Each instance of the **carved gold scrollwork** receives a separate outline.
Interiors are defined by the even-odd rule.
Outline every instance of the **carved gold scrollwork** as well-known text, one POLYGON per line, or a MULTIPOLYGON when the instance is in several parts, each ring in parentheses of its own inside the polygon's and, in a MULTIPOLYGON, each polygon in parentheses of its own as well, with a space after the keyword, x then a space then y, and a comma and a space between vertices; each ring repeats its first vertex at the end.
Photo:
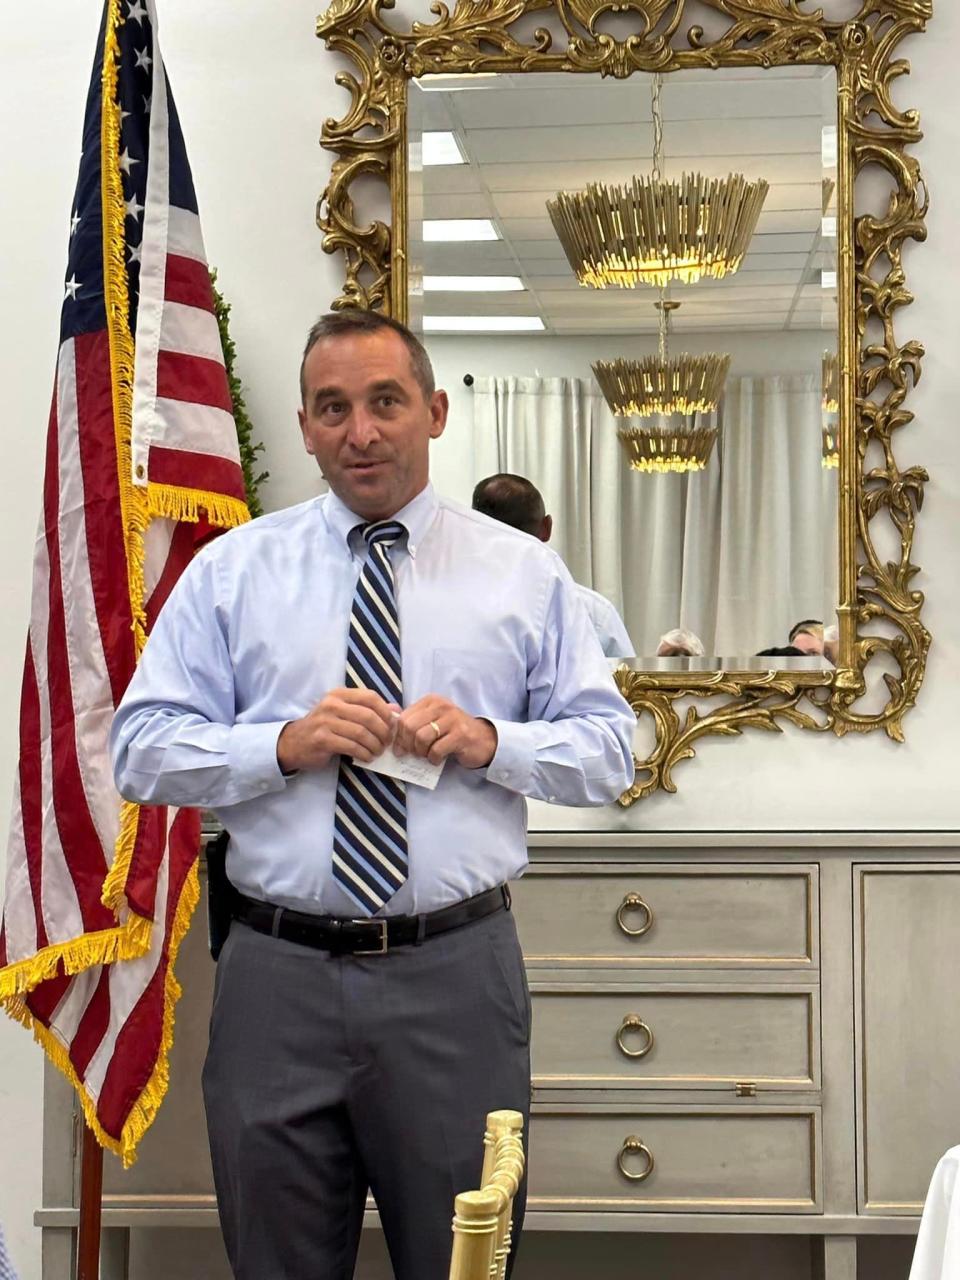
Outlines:
POLYGON ((906 285, 901 252, 907 240, 924 240, 928 196, 918 162, 908 149, 922 138, 917 112, 896 108, 891 86, 909 67, 895 52, 904 37, 923 30, 932 13, 931 0, 864 0, 852 20, 834 22, 804 0, 458 0, 452 7, 435 0, 432 22, 413 23, 408 31, 384 20, 394 0, 334 0, 317 23, 317 34, 356 68, 336 76, 351 98, 344 117, 323 124, 322 145, 336 155, 330 180, 317 208, 324 249, 345 255, 345 287, 333 306, 374 308, 405 318, 406 92, 408 78, 429 73, 564 71, 626 77, 639 70, 827 64, 838 69, 838 224, 840 237, 841 535, 840 666, 833 672, 647 673, 620 667, 616 681, 641 720, 650 716, 656 743, 621 802, 624 806, 659 790, 676 791, 673 771, 707 735, 735 736, 750 728, 779 732, 784 723, 837 735, 881 729, 898 742, 923 678, 930 637, 920 618, 924 597, 916 587, 912 548, 927 472, 915 462, 901 467, 895 448, 914 417, 905 402, 920 373, 922 345, 898 339, 897 314, 913 300, 906 285), (359 217, 350 188, 370 175, 390 188, 396 241, 388 224, 359 217), (854 212, 854 179, 869 168, 882 170, 890 191, 885 210, 854 212), (693 18, 698 8, 722 17, 726 24, 711 37, 693 18), (878 686, 887 694, 883 705, 859 710, 857 704, 878 686), (887 523, 892 524, 900 553, 886 559, 887 523), (542 14, 540 27, 521 21, 542 14))

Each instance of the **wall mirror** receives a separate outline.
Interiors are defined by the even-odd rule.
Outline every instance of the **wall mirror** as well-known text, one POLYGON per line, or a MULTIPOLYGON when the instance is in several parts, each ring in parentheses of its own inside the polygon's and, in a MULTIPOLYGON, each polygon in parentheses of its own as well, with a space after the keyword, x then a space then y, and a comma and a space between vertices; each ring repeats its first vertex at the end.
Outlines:
MULTIPOLYGON (((576 580, 615 604, 632 644, 618 652, 644 670, 716 669, 771 665, 757 650, 788 647, 789 632, 798 621, 836 619, 838 550, 835 392, 824 388, 823 372, 836 368, 836 75, 832 66, 678 71, 668 78, 640 72, 626 80, 546 74, 413 80, 409 92, 408 317, 423 333, 441 386, 459 388, 465 375, 473 378, 471 396, 458 395, 456 424, 474 480, 499 472, 522 474, 540 489, 553 520, 552 541, 576 580), (669 182, 694 173, 768 184, 742 265, 721 278, 596 288, 580 285, 547 210, 559 192, 579 193, 595 182, 629 189, 634 175, 652 172, 655 107, 662 120, 662 172, 669 182), (716 408, 687 415, 616 416, 592 368, 659 359, 661 304, 668 306, 667 362, 687 353, 722 364, 722 393, 716 408), (628 433, 633 425, 641 433, 692 435, 702 455, 638 461, 677 470, 637 470, 628 433), (693 653, 657 654, 684 645, 693 653)), ((808 657, 785 656, 784 666, 817 669, 828 661, 815 653, 808 657)))
POLYGON ((904 404, 923 350, 895 333, 896 312, 909 301, 900 252, 906 239, 922 239, 927 193, 909 147, 921 137, 916 114, 894 105, 890 83, 908 68, 893 51, 929 17, 929 0, 870 0, 834 18, 795 0, 467 0, 406 25, 385 0, 337 0, 318 21, 318 34, 354 64, 337 78, 352 96, 345 118, 325 121, 322 144, 337 155, 317 216, 327 250, 345 255, 345 289, 335 305, 383 308, 422 332, 441 384, 452 393, 465 486, 499 471, 524 475, 541 490, 554 524, 551 540, 577 580, 617 607, 628 638, 608 647, 622 691, 656 733, 625 803, 674 786, 673 769, 704 736, 794 725, 839 734, 881 728, 897 740, 922 678, 928 644, 910 551, 926 473, 895 460, 895 434, 913 417, 904 404), (367 179, 384 179, 391 196, 390 224, 378 217, 367 179))

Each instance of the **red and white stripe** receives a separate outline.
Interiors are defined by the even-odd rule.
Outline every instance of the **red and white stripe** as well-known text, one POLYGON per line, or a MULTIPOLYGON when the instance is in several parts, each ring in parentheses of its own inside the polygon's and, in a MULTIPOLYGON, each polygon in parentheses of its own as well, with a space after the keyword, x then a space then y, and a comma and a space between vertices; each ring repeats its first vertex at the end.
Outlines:
POLYGON ((102 465, 116 456, 111 420, 102 413, 101 398, 110 388, 109 352, 105 333, 66 340, 59 353, 55 396, 49 419, 43 507, 35 550, 31 616, 21 700, 21 750, 7 861, 9 877, 0 954, 0 966, 22 960, 49 945, 60 945, 82 934, 115 927, 114 915, 100 904, 100 886, 112 859, 119 826, 119 801, 113 786, 106 749, 112 711, 133 670, 134 658, 115 465, 102 465), (30 891, 25 897, 14 890, 19 878, 30 891))
POLYGON ((167 86, 161 61, 155 62, 151 116, 151 165, 148 177, 141 258, 140 292, 136 341, 137 357, 134 397, 132 453, 133 483, 141 485, 152 483, 228 494, 242 499, 245 494, 231 400, 221 346, 199 216, 169 203, 169 148, 167 86))

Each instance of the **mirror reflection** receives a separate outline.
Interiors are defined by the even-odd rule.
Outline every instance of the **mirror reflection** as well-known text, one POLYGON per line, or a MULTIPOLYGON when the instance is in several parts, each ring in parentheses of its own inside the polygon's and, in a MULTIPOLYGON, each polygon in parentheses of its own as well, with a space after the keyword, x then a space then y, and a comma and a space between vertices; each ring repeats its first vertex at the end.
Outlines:
POLYGON ((836 75, 831 67, 685 71, 618 81, 558 74, 427 77, 410 83, 409 310, 451 400, 451 430, 439 441, 433 471, 442 490, 550 541, 580 585, 607 652, 652 670, 823 666, 836 659, 837 529, 836 75))

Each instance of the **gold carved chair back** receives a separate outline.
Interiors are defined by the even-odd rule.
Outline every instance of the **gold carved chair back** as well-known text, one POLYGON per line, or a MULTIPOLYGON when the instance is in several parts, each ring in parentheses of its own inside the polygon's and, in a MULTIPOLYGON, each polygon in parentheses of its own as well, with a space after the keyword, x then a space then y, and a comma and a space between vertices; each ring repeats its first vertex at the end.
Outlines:
POLYGON ((480 1188, 456 1195, 453 1223, 453 1247, 449 1280, 504 1280, 511 1244, 513 1203, 524 1174, 523 1117, 519 1112, 505 1110, 488 1113, 484 1138, 484 1159, 480 1188))

